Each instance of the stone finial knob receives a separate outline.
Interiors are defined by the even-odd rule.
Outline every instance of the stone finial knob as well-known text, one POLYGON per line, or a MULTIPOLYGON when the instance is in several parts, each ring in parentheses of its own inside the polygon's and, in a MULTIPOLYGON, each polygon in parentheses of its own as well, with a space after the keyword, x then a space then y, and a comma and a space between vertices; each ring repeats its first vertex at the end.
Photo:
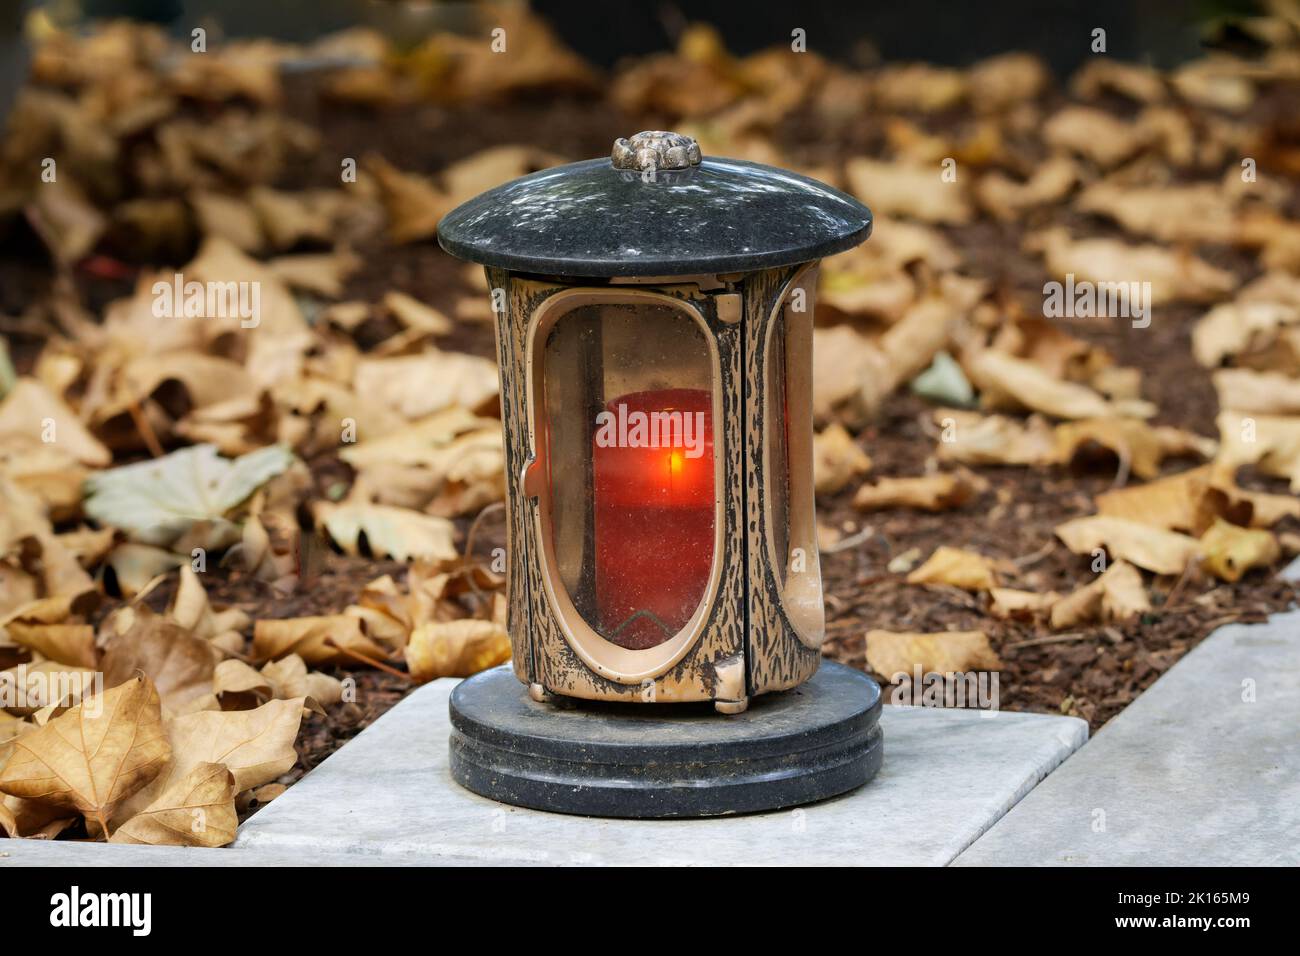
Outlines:
POLYGON ((667 131, 642 131, 629 138, 621 138, 615 141, 611 157, 613 166, 618 169, 641 170, 652 168, 663 170, 685 169, 701 162, 701 153, 697 142, 691 137, 667 131))

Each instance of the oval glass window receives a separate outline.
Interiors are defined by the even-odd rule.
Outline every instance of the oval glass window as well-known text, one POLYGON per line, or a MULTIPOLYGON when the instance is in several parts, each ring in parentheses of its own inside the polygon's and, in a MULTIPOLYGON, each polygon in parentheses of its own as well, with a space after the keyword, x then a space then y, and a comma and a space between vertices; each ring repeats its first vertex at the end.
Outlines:
POLYGON ((715 560, 717 497, 712 413, 714 396, 712 351, 698 322, 681 307, 657 299, 620 301, 616 292, 605 301, 574 306, 537 333, 543 337, 538 435, 547 476, 541 533, 549 538, 550 572, 568 597, 557 610, 564 616, 567 602, 594 634, 621 648, 638 651, 662 645, 686 629, 706 598, 715 560))
POLYGON ((784 610, 800 641, 811 648, 820 647, 825 635, 825 617, 816 534, 815 497, 813 482, 812 349, 813 309, 816 269, 811 267, 797 275, 786 290, 769 326, 766 348, 765 475, 769 557, 779 585, 784 610))

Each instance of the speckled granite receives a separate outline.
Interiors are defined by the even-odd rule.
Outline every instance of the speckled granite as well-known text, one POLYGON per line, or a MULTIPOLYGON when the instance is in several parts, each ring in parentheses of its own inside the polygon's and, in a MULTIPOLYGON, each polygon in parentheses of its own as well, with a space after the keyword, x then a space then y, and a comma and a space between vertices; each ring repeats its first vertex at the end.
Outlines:
POLYGON ((439 243, 450 253, 466 260, 522 272, 589 277, 687 275, 740 272, 815 260, 857 245, 871 234, 870 210, 849 195, 807 177, 761 164, 706 156, 700 165, 683 170, 658 172, 651 183, 636 171, 615 169, 607 157, 540 171, 486 192, 449 212, 438 226, 439 243))

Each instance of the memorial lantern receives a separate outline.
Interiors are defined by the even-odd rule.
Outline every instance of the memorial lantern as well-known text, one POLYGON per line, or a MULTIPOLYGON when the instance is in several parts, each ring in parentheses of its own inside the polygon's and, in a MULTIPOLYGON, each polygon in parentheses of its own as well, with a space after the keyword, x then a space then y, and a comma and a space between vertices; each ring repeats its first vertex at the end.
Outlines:
POLYGON ((439 243, 455 256, 484 265, 494 304, 506 454, 508 619, 514 674, 544 708, 567 699, 626 702, 648 708, 707 701, 724 714, 741 714, 755 696, 798 687, 818 670, 825 627, 815 528, 812 451, 812 326, 817 262, 868 238, 871 213, 852 197, 809 178, 758 163, 703 156, 694 139, 666 132, 646 132, 615 142, 612 156, 541 171, 488 191, 447 214, 439 226, 439 243))

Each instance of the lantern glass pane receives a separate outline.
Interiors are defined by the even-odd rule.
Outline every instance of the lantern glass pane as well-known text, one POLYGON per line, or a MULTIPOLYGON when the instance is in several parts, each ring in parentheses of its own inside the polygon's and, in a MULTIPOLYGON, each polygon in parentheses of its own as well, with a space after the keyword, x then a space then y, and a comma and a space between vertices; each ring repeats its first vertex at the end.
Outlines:
POLYGON ((601 637, 626 649, 644 649, 664 643, 685 628, 705 598, 715 557, 716 475, 713 442, 711 353, 699 324, 672 304, 610 303, 579 306, 561 315, 547 333, 542 366, 544 408, 540 417, 548 478, 549 530, 553 570, 578 615, 601 637))
POLYGON ((811 403, 813 304, 815 272, 809 270, 789 288, 768 332, 766 363, 765 454, 767 531, 771 562, 777 578, 786 615, 802 640, 812 646, 820 645, 826 629, 816 534, 815 499, 813 480, 813 421, 811 403))

